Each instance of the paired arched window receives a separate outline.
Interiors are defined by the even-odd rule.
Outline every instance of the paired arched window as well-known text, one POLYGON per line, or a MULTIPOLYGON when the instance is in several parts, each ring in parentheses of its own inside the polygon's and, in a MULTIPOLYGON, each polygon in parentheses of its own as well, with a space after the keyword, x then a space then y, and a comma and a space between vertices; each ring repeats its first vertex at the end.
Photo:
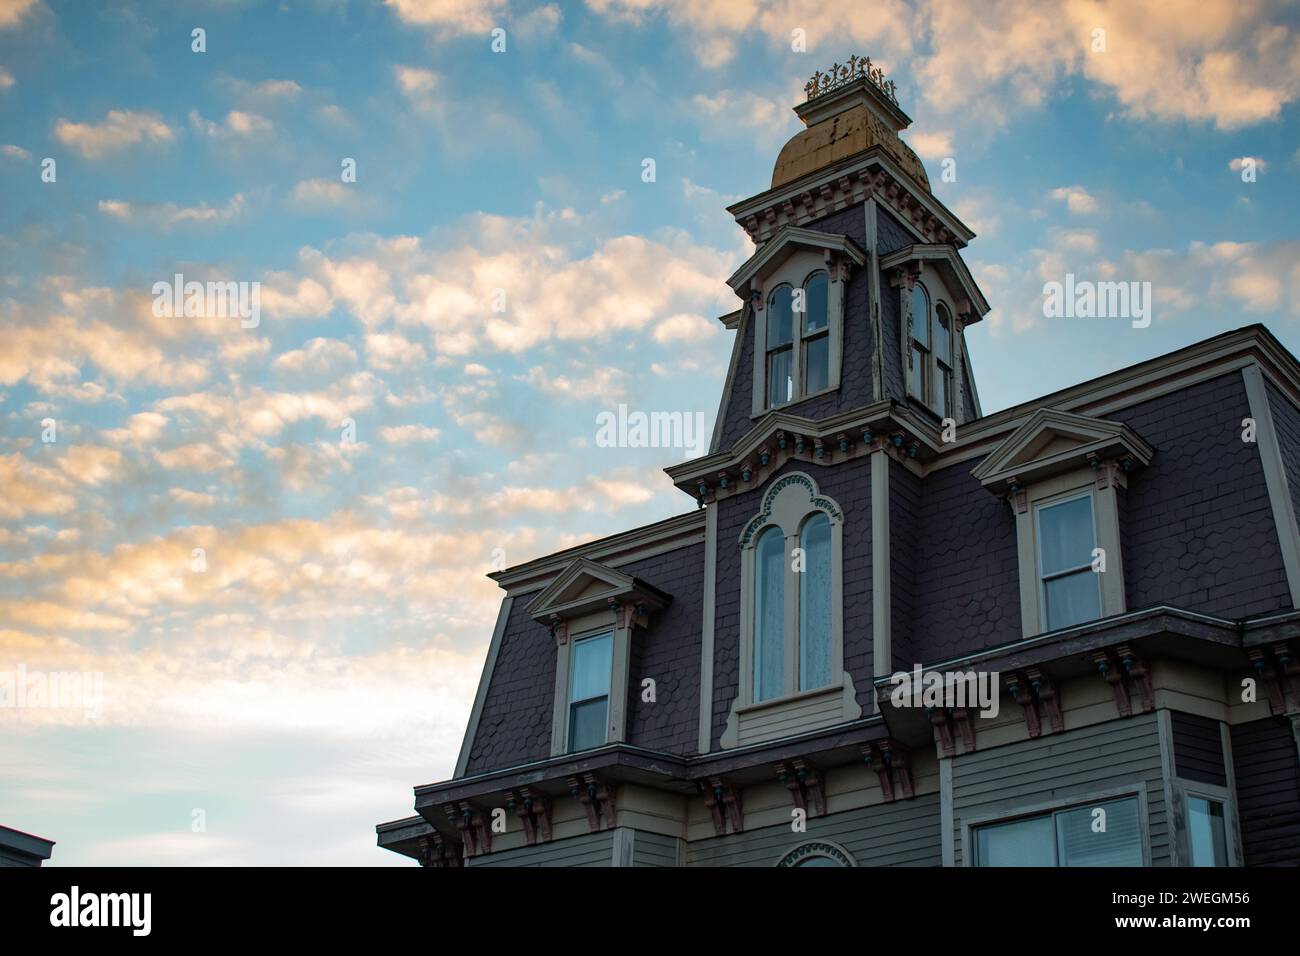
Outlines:
POLYGON ((843 663, 840 642, 840 543, 841 511, 832 500, 818 494, 812 479, 801 473, 792 473, 777 480, 764 498, 763 509, 742 535, 747 598, 746 611, 748 651, 747 702, 756 703, 836 684, 843 663))
POLYGON ((924 284, 918 280, 913 284, 911 293, 912 331, 908 377, 908 391, 942 417, 952 415, 953 351, 953 327, 950 309, 942 302, 934 302, 924 284))
POLYGON ((828 276, 824 270, 811 272, 798 289, 786 282, 777 286, 770 294, 767 306, 766 351, 767 407, 776 407, 829 387, 830 341, 828 311, 828 276), (796 377, 796 368, 802 373, 796 377))

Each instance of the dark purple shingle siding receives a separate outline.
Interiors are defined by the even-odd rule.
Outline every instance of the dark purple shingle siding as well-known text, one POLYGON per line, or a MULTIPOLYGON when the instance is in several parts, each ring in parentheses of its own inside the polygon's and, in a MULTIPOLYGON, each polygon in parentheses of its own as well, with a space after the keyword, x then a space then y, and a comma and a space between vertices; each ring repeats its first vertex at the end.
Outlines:
POLYGON ((1248 617, 1290 607, 1286 578, 1257 445, 1241 441, 1242 421, 1249 413, 1243 377, 1235 371, 1107 415, 1110 420, 1128 424, 1156 448, 1152 464, 1131 476, 1125 503, 1126 525, 1124 568, 1128 607, 1133 610, 1164 604, 1228 618, 1248 617))
MULTIPOLYGON (((1300 516, 1300 410, 1270 384, 1265 384, 1284 470, 1295 515, 1300 516)), ((1280 529, 1279 533, 1285 533, 1285 529, 1280 529)))
POLYGON ((920 554, 917 549, 921 508, 921 479, 892 458, 888 460, 890 501, 890 575, 892 658, 895 671, 909 669, 915 660, 913 649, 913 626, 918 610, 918 576, 924 574, 924 568, 919 565, 920 554))
POLYGON ((929 473, 922 483, 915 545, 922 556, 916 583, 917 601, 911 644, 912 661, 928 664, 1011 642, 1020 638, 1019 565, 1015 516, 1005 502, 986 491, 970 473, 976 462, 968 461, 929 473))
POLYGON ((843 542, 844 647, 845 667, 855 682, 859 704, 867 711, 871 697, 872 655, 870 464, 865 457, 830 467, 803 461, 788 461, 758 488, 719 501, 716 595, 716 619, 714 639, 714 689, 712 719, 712 746, 716 749, 739 685, 739 637, 741 586, 739 537, 745 525, 758 513, 764 491, 779 477, 792 471, 804 471, 816 481, 820 492, 833 498, 844 511, 843 542))
POLYGON ((635 576, 672 595, 672 604, 651 617, 649 629, 633 629, 628 694, 627 738, 630 743, 650 749, 687 755, 698 751, 700 659, 703 604, 704 546, 699 544, 623 566, 619 570, 635 576), (656 702, 642 702, 642 679, 651 677, 655 682, 656 702))
POLYGON ((910 230, 903 226, 896 217, 889 212, 883 204, 877 202, 877 250, 879 255, 884 256, 901 248, 914 244, 918 241, 910 230))
POLYGON ((556 647, 548 629, 532 620, 526 611, 539 592, 516 595, 512 605, 466 769, 468 775, 543 759, 550 755, 555 685, 556 647))

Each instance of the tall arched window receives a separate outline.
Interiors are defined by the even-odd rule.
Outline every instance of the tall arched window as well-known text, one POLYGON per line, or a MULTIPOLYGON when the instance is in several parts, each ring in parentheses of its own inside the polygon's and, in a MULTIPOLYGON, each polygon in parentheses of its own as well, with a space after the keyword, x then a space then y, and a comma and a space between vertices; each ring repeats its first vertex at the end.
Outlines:
POLYGON ((784 536, 779 527, 769 527, 759 537, 754 566, 754 593, 755 597, 753 698, 756 702, 781 696, 784 685, 785 577, 785 559, 784 536))
POLYGON ((794 397, 793 339, 794 331, 792 304, 792 287, 784 284, 777 287, 769 298, 766 331, 768 406, 774 407, 788 403, 794 397))
POLYGON ((950 415, 950 404, 953 400, 952 390, 953 376, 952 337, 952 322, 950 312, 945 304, 937 303, 935 311, 934 346, 935 369, 931 407, 940 416, 950 415))
POLYGON ((917 280, 912 287, 912 337, 911 362, 908 385, 910 393, 925 402, 929 392, 931 338, 930 333, 930 297, 924 285, 917 280))
POLYGON ((828 279, 826 271, 817 271, 808 276, 803 287, 804 310, 802 314, 803 394, 811 394, 827 388, 829 384, 830 341, 828 319, 828 279))
POLYGON ((799 669, 799 691, 811 690, 831 684, 832 612, 831 525, 825 512, 815 512, 804 521, 800 537, 800 546, 803 552, 804 568, 799 577, 800 600, 799 669))

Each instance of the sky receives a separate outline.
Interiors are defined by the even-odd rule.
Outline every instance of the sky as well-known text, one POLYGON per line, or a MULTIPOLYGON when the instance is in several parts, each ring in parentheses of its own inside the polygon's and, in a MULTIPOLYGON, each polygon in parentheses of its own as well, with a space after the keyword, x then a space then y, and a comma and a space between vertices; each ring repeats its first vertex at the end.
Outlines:
POLYGON ((932 0, 842 4, 796 0, 604 0, 543 5, 503 0, 346 0, 99 4, 0 0, 0 794, 0 823, 57 840, 52 865, 293 864, 412 865, 375 847, 374 823, 411 815, 412 787, 451 776, 501 595, 486 572, 693 508, 661 471, 694 450, 602 447, 597 416, 614 409, 698 413, 713 427, 733 336, 716 319, 739 306, 724 280, 753 250, 723 207, 765 190, 810 73, 858 53, 885 67, 913 124, 902 136, 924 160, 936 195, 978 234, 962 254, 993 308, 966 336, 985 413, 1258 321, 1300 352, 1300 13, 1279 1, 932 0), (1048 316, 1043 285, 1066 278, 1151 282, 1153 321, 1048 316), (258 294, 256 319, 219 302, 168 315, 155 285, 182 281, 243 283, 258 294), (51 674, 88 674, 81 703, 16 696, 51 674))

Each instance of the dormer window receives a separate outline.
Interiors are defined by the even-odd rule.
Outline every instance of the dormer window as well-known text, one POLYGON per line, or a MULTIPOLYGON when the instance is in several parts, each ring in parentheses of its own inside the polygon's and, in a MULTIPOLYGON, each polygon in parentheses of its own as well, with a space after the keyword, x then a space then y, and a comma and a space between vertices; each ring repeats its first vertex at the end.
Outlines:
POLYGON ((912 336, 908 382, 908 393, 918 399, 942 418, 950 416, 953 379, 952 321, 950 308, 941 300, 935 301, 924 284, 919 280, 914 283, 911 294, 912 318, 912 336))
POLYGON ((753 389, 752 416, 756 418, 774 410, 839 388, 843 345, 844 301, 851 267, 865 265, 866 256, 848 237, 794 227, 783 227, 778 234, 761 247, 728 282, 746 302, 746 329, 753 338, 753 389))
POLYGON ((569 707, 567 741, 567 751, 574 752, 600 746, 607 742, 607 728, 612 669, 613 632, 607 632, 575 640, 572 648, 569 684, 569 707))

